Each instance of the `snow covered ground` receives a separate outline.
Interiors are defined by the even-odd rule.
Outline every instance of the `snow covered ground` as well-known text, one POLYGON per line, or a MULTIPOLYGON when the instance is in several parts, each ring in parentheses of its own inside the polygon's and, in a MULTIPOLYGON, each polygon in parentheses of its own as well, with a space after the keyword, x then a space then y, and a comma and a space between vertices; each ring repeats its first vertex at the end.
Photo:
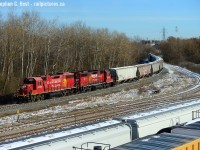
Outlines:
POLYGON ((175 67, 170 66, 172 65, 166 65, 165 63, 165 67, 169 70, 169 72, 164 78, 159 80, 156 82, 146 86, 140 87, 139 89, 123 90, 119 92, 103 96, 93 97, 88 97, 88 99, 83 99, 71 101, 67 105, 57 106, 51 107, 47 109, 43 109, 38 111, 29 112, 25 112, 18 115, 12 115, 0 118, 0 125, 2 126, 12 124, 17 124, 18 116, 22 119, 30 119, 33 117, 41 117, 47 115, 56 115, 60 113, 64 113, 79 109, 82 109, 95 107, 99 106, 110 105, 121 102, 128 101, 134 101, 139 99, 151 97, 153 96, 155 91, 158 91, 157 95, 160 94, 165 94, 183 89, 196 83, 196 79, 190 76, 175 71, 175 67))

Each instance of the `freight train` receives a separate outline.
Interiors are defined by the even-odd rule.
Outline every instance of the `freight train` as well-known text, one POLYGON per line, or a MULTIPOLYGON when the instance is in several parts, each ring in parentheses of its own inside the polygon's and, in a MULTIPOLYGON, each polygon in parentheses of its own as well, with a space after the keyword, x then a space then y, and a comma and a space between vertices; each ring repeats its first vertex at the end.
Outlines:
POLYGON ((150 76, 153 74, 160 72, 163 68, 163 59, 159 57, 149 53, 146 63, 132 66, 128 66, 115 68, 111 68, 103 71, 97 70, 80 71, 74 72, 70 72, 58 73, 54 75, 45 75, 34 77, 29 77, 25 78, 16 95, 17 102, 26 102, 30 101, 32 102, 50 98, 52 94, 58 93, 63 95, 61 96, 65 96, 77 93, 80 93, 94 90, 98 87, 106 88, 115 85, 119 83, 133 81, 143 77, 150 76))

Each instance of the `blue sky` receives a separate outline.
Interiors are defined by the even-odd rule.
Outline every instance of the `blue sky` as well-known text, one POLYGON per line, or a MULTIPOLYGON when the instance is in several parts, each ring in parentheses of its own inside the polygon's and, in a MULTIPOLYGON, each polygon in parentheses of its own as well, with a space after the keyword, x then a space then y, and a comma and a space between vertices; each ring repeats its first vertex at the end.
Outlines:
MULTIPOLYGON (((132 38, 137 37, 144 39, 153 39, 158 40, 162 39, 162 29, 165 28, 166 30, 166 37, 171 36, 177 36, 182 38, 199 37, 200 35, 200 0, 21 0, 21 2, 29 2, 29 6, 25 7, 23 6, 19 6, 20 0, 0 0, 6 2, 18 2, 18 6, 14 7, 15 11, 16 13, 20 14, 24 10, 34 10, 39 12, 41 16, 47 19, 57 19, 60 24, 65 23, 70 24, 77 21, 81 21, 90 27, 95 28, 107 28, 111 31, 116 31, 125 33, 128 36, 132 38), (58 3, 63 2, 66 6, 43 7, 37 6, 33 6, 35 2, 51 2, 58 3), (178 32, 175 31, 177 26, 178 32)), ((0 11, 3 16, 6 16, 7 12, 13 7, 7 6, 4 7, 0 6, 0 11)))

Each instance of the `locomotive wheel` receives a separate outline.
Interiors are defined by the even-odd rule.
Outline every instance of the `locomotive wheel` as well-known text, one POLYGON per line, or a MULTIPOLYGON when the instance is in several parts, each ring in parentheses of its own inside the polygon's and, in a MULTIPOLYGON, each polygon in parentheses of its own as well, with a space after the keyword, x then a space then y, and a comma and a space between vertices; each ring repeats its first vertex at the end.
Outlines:
POLYGON ((91 91, 95 91, 96 89, 95 85, 94 87, 93 85, 91 88, 91 91))
POLYGON ((70 89, 67 91, 69 96, 70 95, 72 94, 72 90, 70 89))
POLYGON ((36 101, 40 101, 41 100, 40 95, 36 95, 36 101))
POLYGON ((74 92, 70 89, 68 90, 67 91, 67 95, 70 95, 74 92))
POLYGON ((75 91, 75 93, 79 94, 80 92, 81 94, 81 88, 76 88, 75 91))
POLYGON ((30 95, 26 101, 27 102, 32 102, 31 96, 30 95))
POLYGON ((102 86, 105 88, 109 87, 108 86, 108 84, 106 83, 102 86))
POLYGON ((66 90, 66 96, 70 95, 70 90, 66 90))
POLYGON ((34 102, 36 101, 36 96, 34 95, 31 96, 31 101, 34 102))
POLYGON ((88 92, 87 91, 87 87, 83 87, 82 89, 82 93, 88 92))
POLYGON ((44 100, 45 99, 44 94, 41 94, 40 97, 41 100, 44 100))
POLYGON ((90 87, 88 87, 87 90, 90 91, 93 89, 90 87))
POLYGON ((64 90, 63 92, 62 90, 61 95, 64 96, 66 95, 64 90))
POLYGON ((28 98, 30 97, 26 97, 20 101, 23 103, 28 103, 30 99, 28 98))
POLYGON ((62 94, 62 96, 66 96, 67 94, 67 90, 65 90, 61 92, 62 94))

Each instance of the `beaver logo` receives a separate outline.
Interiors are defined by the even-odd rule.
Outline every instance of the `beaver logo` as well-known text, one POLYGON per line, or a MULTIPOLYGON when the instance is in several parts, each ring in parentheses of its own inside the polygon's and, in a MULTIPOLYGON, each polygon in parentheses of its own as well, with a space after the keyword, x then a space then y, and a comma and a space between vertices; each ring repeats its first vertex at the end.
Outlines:
POLYGON ((67 85, 67 80, 65 79, 64 78, 62 83, 63 87, 66 87, 67 85))

